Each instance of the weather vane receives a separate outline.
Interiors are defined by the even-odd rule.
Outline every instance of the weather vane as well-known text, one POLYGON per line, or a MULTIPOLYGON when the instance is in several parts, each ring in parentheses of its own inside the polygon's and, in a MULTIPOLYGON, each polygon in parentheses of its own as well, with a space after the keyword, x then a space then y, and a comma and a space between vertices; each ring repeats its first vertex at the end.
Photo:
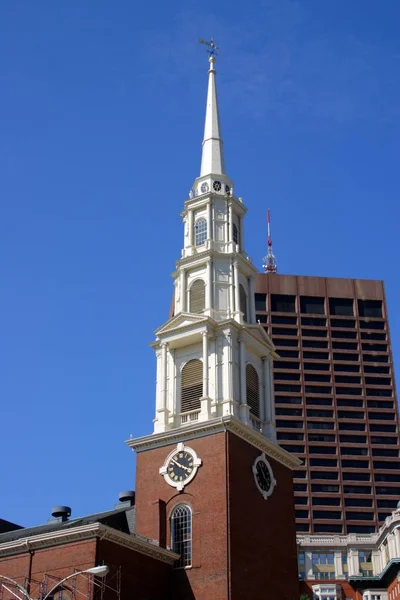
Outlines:
POLYGON ((216 56, 218 55, 217 50, 218 52, 219 48, 215 43, 212 37, 209 42, 200 38, 198 42, 206 45, 210 48, 206 50, 210 55, 211 56, 216 56))

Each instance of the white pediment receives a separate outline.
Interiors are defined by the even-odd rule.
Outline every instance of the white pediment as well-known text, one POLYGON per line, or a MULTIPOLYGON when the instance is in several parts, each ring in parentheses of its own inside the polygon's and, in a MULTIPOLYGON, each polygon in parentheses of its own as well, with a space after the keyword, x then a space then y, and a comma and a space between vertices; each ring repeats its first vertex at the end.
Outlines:
POLYGON ((254 338, 262 344, 268 346, 268 347, 272 353, 276 353, 275 347, 271 339, 267 333, 262 325, 256 324, 250 324, 246 326, 247 332, 254 338))
POLYGON ((177 329, 181 329, 186 328, 192 326, 200 325, 209 321, 209 318, 205 316, 186 313, 180 313, 170 319, 163 325, 155 331, 155 335, 158 336, 169 333, 177 329))

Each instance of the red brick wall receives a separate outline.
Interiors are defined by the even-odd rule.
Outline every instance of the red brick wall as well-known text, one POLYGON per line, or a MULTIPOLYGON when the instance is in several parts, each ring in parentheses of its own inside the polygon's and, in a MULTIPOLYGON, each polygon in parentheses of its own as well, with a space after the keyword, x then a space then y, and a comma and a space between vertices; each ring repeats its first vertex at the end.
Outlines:
POLYGON ((229 455, 229 499, 230 515, 232 600, 248 600, 262 597, 283 600, 298 600, 299 592, 293 487, 291 470, 271 458, 268 458, 277 484, 271 496, 265 500, 256 486, 252 470, 253 461, 260 455, 260 451, 236 436, 228 433, 229 455))
MULTIPOLYGON (((64 578, 75 570, 83 570, 95 566, 96 562, 96 539, 77 542, 36 550, 32 557, 32 571, 31 596, 37 599, 40 595, 40 589, 39 582, 43 581, 44 574, 54 575, 56 579, 47 578, 47 591, 60 579, 64 578)), ((27 551, 16 556, 5 557, 0 559, 0 573, 17 580, 21 585, 26 586, 29 573, 30 556, 27 551)), ((88 578, 83 576, 76 579, 76 589, 86 595, 88 591, 88 578)), ((3 600, 14 600, 16 599, 3 588, 3 600)))

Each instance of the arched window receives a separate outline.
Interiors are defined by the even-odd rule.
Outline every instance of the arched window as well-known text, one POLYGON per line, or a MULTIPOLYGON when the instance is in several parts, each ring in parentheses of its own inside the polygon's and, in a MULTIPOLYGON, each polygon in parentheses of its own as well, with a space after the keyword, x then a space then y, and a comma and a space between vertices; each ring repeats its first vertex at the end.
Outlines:
POLYGON ((192 359, 185 364, 182 370, 181 377, 182 377, 181 392, 181 412, 187 412, 195 410, 200 410, 201 406, 200 398, 203 396, 203 363, 198 359, 192 359))
POLYGON ((235 244, 239 244, 239 232, 238 227, 234 222, 232 229, 233 240, 235 244))
POLYGON ((244 288, 242 284, 240 284, 239 289, 240 310, 242 312, 243 316, 243 320, 247 322, 247 296, 244 288))
POLYGON ((195 226, 195 244, 196 246, 200 246, 204 244, 207 238, 207 222, 205 218, 200 218, 196 221, 195 226))
POLYGON ((258 374, 256 370, 253 365, 249 364, 246 367, 246 402, 250 409, 250 412, 258 418, 260 418, 260 410, 259 387, 259 379, 258 374))
POLYGON ((180 555, 180 559, 176 562, 175 567, 180 568, 191 566, 192 558, 192 515, 190 507, 186 505, 178 505, 173 511, 171 517, 171 542, 172 550, 180 555))
POLYGON ((205 308, 205 284, 203 280, 199 279, 194 281, 190 288, 189 293, 189 305, 191 313, 202 313, 205 308))

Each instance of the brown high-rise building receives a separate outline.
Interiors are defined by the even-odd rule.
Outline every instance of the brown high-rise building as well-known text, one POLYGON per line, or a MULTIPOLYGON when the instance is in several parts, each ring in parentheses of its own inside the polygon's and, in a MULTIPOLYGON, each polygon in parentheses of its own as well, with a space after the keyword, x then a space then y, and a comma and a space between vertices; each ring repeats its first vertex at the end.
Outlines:
POLYGON ((258 276, 256 288, 256 316, 271 336, 281 358, 274 363, 274 379, 276 420, 279 445, 297 455, 305 464, 295 472, 296 521, 298 533, 367 533, 375 531, 395 507, 400 496, 400 474, 398 416, 386 301, 383 282, 377 281, 282 275, 267 273, 258 276))

